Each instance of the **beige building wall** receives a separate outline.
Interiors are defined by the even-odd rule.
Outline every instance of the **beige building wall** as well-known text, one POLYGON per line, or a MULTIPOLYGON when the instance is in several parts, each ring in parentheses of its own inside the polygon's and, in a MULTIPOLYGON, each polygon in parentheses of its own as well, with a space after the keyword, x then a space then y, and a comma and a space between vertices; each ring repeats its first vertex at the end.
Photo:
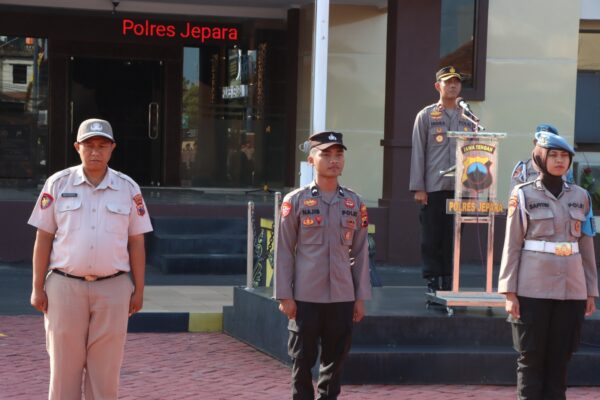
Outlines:
POLYGON ((486 85, 485 102, 473 102, 472 107, 488 131, 507 132, 508 136, 500 144, 498 199, 506 204, 508 197, 510 174, 517 161, 529 158, 532 147, 533 134, 536 126, 542 122, 552 123, 571 144, 574 138, 575 106, 580 10, 580 0, 507 0, 497 1, 491 0, 489 4, 486 85))
MULTIPOLYGON (((374 204, 381 197, 383 172, 383 149, 379 143, 383 138, 384 122, 387 10, 371 6, 347 6, 331 5, 330 16, 326 128, 344 133, 344 142, 348 148, 344 173, 341 180, 344 186, 350 187, 362 194, 370 204, 374 204)), ((298 100, 297 144, 302 143, 310 133, 310 94, 312 35, 312 19, 313 7, 309 6, 301 9, 301 16, 298 100)), ((298 163, 306 158, 306 154, 298 151, 296 159, 298 163)))

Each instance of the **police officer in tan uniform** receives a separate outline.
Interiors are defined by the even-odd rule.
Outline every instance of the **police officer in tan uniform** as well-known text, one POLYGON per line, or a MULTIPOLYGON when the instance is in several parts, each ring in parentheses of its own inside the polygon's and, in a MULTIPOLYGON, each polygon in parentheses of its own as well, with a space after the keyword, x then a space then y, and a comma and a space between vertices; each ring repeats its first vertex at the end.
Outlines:
POLYGON ((456 140, 447 136, 447 131, 472 131, 476 128, 467 120, 457 106, 456 101, 460 93, 462 77, 453 66, 441 68, 436 74, 435 88, 440 94, 439 101, 422 109, 416 116, 412 138, 412 151, 409 190, 414 193, 415 202, 420 205, 421 241, 421 253, 423 264, 422 276, 427 282, 428 291, 433 292, 439 289, 451 290, 453 234, 453 216, 446 213, 446 200, 454 198, 454 177, 441 176, 440 172, 455 166, 455 158, 456 140))
MULTIPOLYGON (((513 170, 511 176, 511 191, 516 185, 535 180, 538 176, 539 172, 534 165, 531 158, 526 160, 518 161, 513 170)), ((558 131, 557 128, 550 124, 543 123, 538 125, 536 128, 536 132, 548 132, 552 134, 558 135, 558 131)), ((565 180, 570 183, 574 183, 572 171, 570 169, 565 176, 565 180)), ((534 138, 534 146, 536 142, 534 138)))
POLYGON ((517 361, 518 399, 565 399, 568 361, 578 345, 584 315, 590 316, 595 311, 595 299, 598 295, 598 287, 593 238, 595 233, 590 197, 584 189, 563 181, 563 176, 571 165, 574 149, 561 137, 545 131, 536 132, 537 143, 531 156, 541 174, 535 181, 516 186, 510 197, 506 233, 498 286, 498 292, 506 295, 506 307, 512 327, 514 347, 519 353, 517 361))
POLYGON ((101 399, 117 399, 120 368, 122 361, 129 316, 142 308, 143 300, 145 265, 144 234, 152 230, 147 210, 138 185, 129 177, 107 167, 115 145, 111 124, 104 120, 90 119, 81 123, 74 146, 81 159, 82 164, 56 173, 46 181, 29 221, 37 230, 33 254, 33 286, 30 303, 44 314, 47 345, 51 370, 49 396, 50 400, 73 400, 82 398, 82 376, 86 400, 101 399))
POLYGON ((311 369, 317 359, 319 339, 321 346, 321 357, 317 392, 320 400, 336 400, 340 392, 340 376, 343 363, 350 349, 353 322, 358 322, 364 317, 364 300, 371 298, 371 289, 368 259, 368 219, 366 206, 359 195, 349 189, 339 186, 338 181, 344 166, 344 147, 341 132, 321 132, 309 136, 310 150, 308 162, 315 167, 316 179, 310 184, 293 191, 284 197, 281 210, 281 221, 279 233, 274 297, 280 301, 280 309, 289 319, 289 355, 293 358, 292 381, 292 399, 297 400, 314 400, 311 369))

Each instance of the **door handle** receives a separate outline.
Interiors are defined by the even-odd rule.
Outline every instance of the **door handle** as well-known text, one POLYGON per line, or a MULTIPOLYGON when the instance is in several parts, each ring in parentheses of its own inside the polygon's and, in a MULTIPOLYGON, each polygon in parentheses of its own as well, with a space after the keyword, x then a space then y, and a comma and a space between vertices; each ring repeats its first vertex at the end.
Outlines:
POLYGON ((159 131, 159 111, 160 107, 157 102, 150 102, 148 106, 148 135, 149 139, 154 140, 158 139, 159 131), (154 124, 153 122, 154 119, 154 124), (154 129, 154 134, 153 132, 154 129))

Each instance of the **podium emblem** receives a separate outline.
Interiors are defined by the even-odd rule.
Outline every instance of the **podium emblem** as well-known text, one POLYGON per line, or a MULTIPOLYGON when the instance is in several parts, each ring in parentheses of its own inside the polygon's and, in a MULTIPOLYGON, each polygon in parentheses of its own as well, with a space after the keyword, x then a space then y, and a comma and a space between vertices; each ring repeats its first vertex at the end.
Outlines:
POLYGON ((486 157, 465 157, 463 161, 464 166, 462 182, 465 187, 477 191, 483 191, 491 186, 493 180, 490 171, 490 167, 493 163, 486 157))

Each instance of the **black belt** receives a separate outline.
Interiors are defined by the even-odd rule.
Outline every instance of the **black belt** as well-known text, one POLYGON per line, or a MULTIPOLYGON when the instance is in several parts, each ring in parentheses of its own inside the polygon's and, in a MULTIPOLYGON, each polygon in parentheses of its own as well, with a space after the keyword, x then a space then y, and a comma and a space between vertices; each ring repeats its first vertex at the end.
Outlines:
POLYGON ((89 282, 99 281, 116 277, 125 273, 125 271, 118 271, 118 272, 111 275, 105 276, 88 275, 82 276, 78 276, 69 274, 62 271, 58 269, 52 269, 51 272, 70 278, 82 280, 89 282))

